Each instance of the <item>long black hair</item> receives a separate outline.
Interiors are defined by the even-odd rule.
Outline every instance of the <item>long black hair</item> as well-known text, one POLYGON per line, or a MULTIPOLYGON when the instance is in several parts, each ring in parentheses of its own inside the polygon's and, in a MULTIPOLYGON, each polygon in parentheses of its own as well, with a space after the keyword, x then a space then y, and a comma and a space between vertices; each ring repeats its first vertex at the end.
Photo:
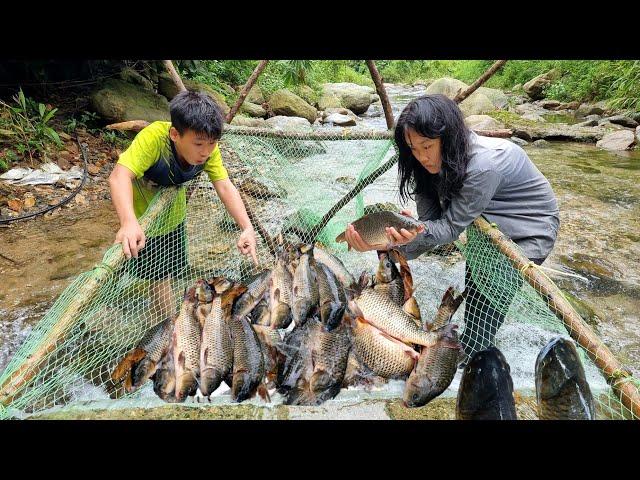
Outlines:
POLYGON ((469 139, 470 131, 466 125, 461 111, 454 101, 441 94, 434 94, 420 97, 410 102, 399 116, 395 130, 395 141, 399 151, 398 178, 401 201, 406 201, 417 193, 424 194, 436 199, 438 192, 444 201, 449 201, 453 195, 461 189, 469 159, 469 139), (431 139, 441 138, 441 150, 443 181, 437 182, 438 174, 430 174, 416 159, 405 139, 405 132, 408 127, 420 135, 431 139))

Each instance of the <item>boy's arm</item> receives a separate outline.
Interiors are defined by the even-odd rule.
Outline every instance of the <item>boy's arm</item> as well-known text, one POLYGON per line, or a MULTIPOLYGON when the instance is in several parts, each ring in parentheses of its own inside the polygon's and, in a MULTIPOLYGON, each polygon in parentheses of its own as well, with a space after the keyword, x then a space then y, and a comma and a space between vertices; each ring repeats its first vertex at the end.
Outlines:
POLYGON ((229 178, 224 179, 213 182, 214 187, 218 195, 228 211, 242 231, 239 239, 237 245, 242 254, 250 254, 255 264, 258 264, 256 249, 256 243, 255 232, 247 213, 244 203, 238 191, 229 178))
POLYGON ((137 258, 139 250, 143 248, 145 243, 145 235, 138 222, 133 209, 133 195, 132 182, 136 177, 134 173, 126 167, 117 163, 109 178, 112 201, 116 210, 120 223, 120 228, 117 233, 114 243, 122 243, 123 251, 127 259, 132 257, 137 258))

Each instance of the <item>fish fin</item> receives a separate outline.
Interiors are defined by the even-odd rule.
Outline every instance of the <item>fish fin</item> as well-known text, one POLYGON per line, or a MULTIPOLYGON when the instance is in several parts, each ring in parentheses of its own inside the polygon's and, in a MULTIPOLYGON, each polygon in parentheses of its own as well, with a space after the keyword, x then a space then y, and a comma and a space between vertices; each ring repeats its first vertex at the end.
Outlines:
POLYGON ((185 362, 185 356, 184 351, 181 351, 178 356, 178 364, 180 367, 180 368, 184 370, 185 362))
MULTIPOLYGON (((419 353, 405 343, 389 334, 381 330, 374 326, 376 333, 384 337, 389 340, 402 346, 405 353, 415 359, 416 361, 419 356, 419 353)), ((372 324, 365 319, 363 319, 365 323, 368 323, 373 326, 372 324)))
MULTIPOLYGON (((345 238, 346 232, 346 231, 341 233, 336 237, 335 242, 339 243, 347 241, 346 240, 346 236, 345 238)), ((351 249, 350 245, 348 245, 349 250, 351 249)))
POLYGON ((411 296, 408 300, 406 300, 402 308, 404 312, 416 319, 421 321, 421 315, 420 310, 415 297, 411 296))
POLYGON ((226 317, 229 317, 231 313, 234 301, 245 292, 247 291, 247 287, 244 285, 236 283, 222 294, 221 299, 221 307, 226 317))
POLYGON ((268 389, 265 384, 261 382, 257 390, 258 395, 265 401, 270 403, 271 401, 268 389))

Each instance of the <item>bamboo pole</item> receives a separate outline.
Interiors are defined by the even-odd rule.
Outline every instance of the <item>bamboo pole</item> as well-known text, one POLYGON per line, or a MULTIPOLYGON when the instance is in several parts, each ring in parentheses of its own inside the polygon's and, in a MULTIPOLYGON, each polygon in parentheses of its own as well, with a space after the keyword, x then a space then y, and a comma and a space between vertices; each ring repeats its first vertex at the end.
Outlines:
POLYGON ((172 78, 174 82, 180 91, 185 91, 186 88, 174 66, 171 60, 163 60, 163 64, 172 78))
POLYGON ((239 97, 236 102, 227 115, 226 120, 227 123, 231 123, 231 122, 239 110, 249 92, 257 80, 259 76, 266 67, 269 60, 261 60, 257 67, 256 67, 244 86, 241 91, 239 97))
POLYGON ((377 92, 380 97, 388 129, 392 130, 394 126, 394 121, 392 109, 382 80, 373 60, 366 60, 367 67, 368 67, 372 78, 376 87, 377 92))
POLYGON ((615 357, 608 348, 576 312, 562 294, 559 288, 545 275, 536 268, 529 268, 530 264, 529 259, 520 253, 512 241, 483 218, 480 217, 474 221, 474 225, 487 236, 498 249, 502 253, 510 260, 514 267, 522 273, 525 279, 547 302, 551 310, 563 323, 569 334, 578 344, 584 348, 597 367, 601 370, 612 389, 621 401, 633 414, 636 418, 640 420, 640 393, 637 386, 627 380, 632 376, 615 357))
POLYGON ((487 81, 494 73, 506 63, 506 59, 497 61, 482 75, 468 88, 464 91, 460 92, 454 97, 454 101, 456 101, 456 103, 460 103, 464 100, 487 81))
MULTIPOLYGON (((121 244, 113 251, 109 250, 103 259, 102 268, 96 268, 85 283, 80 285, 75 295, 63 309, 58 320, 46 334, 35 351, 13 372, 0 384, 0 405, 8 406, 19 393, 19 389, 29 382, 40 370, 41 365, 49 353, 53 352, 58 345, 64 341, 65 337, 86 308, 90 305, 112 272, 118 269, 126 259, 121 244)), ((164 189, 158 198, 150 205, 148 210, 140 220, 140 225, 143 230, 147 229, 150 225, 175 199, 178 189, 164 189)))

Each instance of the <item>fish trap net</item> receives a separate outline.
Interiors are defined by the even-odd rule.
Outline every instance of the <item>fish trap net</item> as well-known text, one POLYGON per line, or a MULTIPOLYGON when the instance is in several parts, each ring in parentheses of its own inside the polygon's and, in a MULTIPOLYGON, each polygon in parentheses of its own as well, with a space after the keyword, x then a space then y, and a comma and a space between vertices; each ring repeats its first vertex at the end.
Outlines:
MULTIPOLYGON (((79 275, 65 290, 32 331, 0 375, 0 418, 22 418, 46 411, 78 407, 93 408, 115 404, 140 405, 155 397, 149 384, 129 394, 122 384, 110 377, 116 365, 150 329, 176 313, 185 288, 201 278, 223 276, 242 282, 257 272, 274 267, 274 238, 279 232, 297 241, 318 244, 341 259, 356 277, 362 270, 376 271, 377 257, 351 251, 334 240, 350 221, 382 209, 401 210, 395 203, 395 151, 390 133, 340 129, 291 132, 227 126, 221 142, 224 162, 246 205, 257 232, 259 267, 239 253, 236 244, 240 232, 204 174, 184 185, 159 191, 140 221, 148 240, 138 259, 126 260, 119 245, 109 248, 98 266, 79 275)), ((525 324, 556 334, 576 336, 555 314, 551 299, 526 280, 526 269, 518 269, 483 230, 474 225, 468 228, 463 239, 412 262, 418 290, 416 296, 425 316, 434 312, 447 285, 425 266, 431 262, 466 266, 465 276, 474 282, 475 308, 467 308, 468 296, 456 317, 472 353, 495 343, 500 325, 525 324)), ((637 418, 632 395, 639 383, 622 369, 608 376, 615 380, 595 395, 603 418, 637 418)), ((586 367, 598 372, 594 365, 604 352, 595 347, 580 350, 586 367)))

